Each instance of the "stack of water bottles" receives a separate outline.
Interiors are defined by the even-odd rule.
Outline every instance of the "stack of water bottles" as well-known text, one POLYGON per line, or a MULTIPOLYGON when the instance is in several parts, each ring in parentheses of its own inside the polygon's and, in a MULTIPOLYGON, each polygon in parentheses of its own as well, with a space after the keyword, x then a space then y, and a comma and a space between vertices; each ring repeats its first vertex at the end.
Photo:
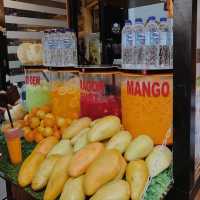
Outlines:
POLYGON ((145 27, 143 19, 139 18, 135 18, 134 26, 130 20, 127 20, 124 27, 122 31, 122 68, 127 69, 173 69, 173 28, 172 23, 167 20, 167 18, 160 18, 160 22, 158 25, 154 16, 150 16, 145 27))
POLYGON ((77 51, 77 41, 75 33, 72 30, 68 29, 61 28, 59 29, 48 30, 44 32, 42 41, 43 41, 44 52, 43 57, 43 62, 44 66, 51 66, 60 67, 71 66, 75 66, 78 64, 77 51))

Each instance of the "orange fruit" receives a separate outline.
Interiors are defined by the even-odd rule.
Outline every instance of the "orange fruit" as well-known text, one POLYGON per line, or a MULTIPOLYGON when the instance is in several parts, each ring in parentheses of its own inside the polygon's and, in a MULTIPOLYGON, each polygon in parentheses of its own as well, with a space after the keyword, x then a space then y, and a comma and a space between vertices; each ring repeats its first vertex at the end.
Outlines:
POLYGON ((35 132, 34 137, 35 142, 37 143, 41 142, 44 138, 41 133, 37 132, 35 132))
POLYGON ((56 125, 60 128, 65 128, 70 124, 68 122, 65 118, 61 117, 57 117, 56 120, 56 125))
POLYGON ((57 129, 58 130, 54 130, 53 135, 54 136, 59 140, 61 137, 61 131, 57 129))
POLYGON ((43 136, 46 137, 52 136, 54 131, 53 130, 51 127, 46 127, 42 133, 43 136))
POLYGON ((42 106, 40 109, 47 113, 51 112, 51 108, 50 105, 44 105, 46 106, 42 106))
POLYGON ((36 117, 32 117, 30 120, 30 127, 33 129, 37 128, 40 124, 40 119, 36 117))
POLYGON ((31 112, 30 113, 34 116, 36 116, 37 112, 39 109, 40 108, 32 108, 31 112))
POLYGON ((24 132, 24 137, 27 142, 33 142, 34 140, 34 131, 30 131, 28 132, 24 132))
POLYGON ((29 126, 30 122, 30 114, 26 114, 28 115, 25 115, 24 120, 24 124, 25 126, 29 126))
POLYGON ((41 119, 41 120, 45 118, 46 112, 40 109, 39 109, 36 114, 37 117, 41 119))
POLYGON ((47 127, 54 127, 56 123, 56 121, 54 117, 53 118, 51 117, 47 117, 49 116, 45 117, 44 122, 44 126, 47 127))

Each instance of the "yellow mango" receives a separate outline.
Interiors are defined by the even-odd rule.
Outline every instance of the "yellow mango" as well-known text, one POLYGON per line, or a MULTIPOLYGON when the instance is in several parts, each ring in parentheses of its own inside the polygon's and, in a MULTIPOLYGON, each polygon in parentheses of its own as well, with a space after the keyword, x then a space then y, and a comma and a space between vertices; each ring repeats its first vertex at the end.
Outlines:
POLYGON ((70 140, 71 144, 74 145, 76 143, 79 138, 86 134, 87 134, 90 129, 91 128, 86 128, 82 130, 75 136, 70 140))
POLYGON ((47 157, 51 156, 52 155, 61 155, 72 154, 73 150, 72 146, 69 140, 66 140, 64 139, 62 140, 52 148, 52 150, 48 153, 47 157))
POLYGON ((131 161, 145 158, 146 157, 150 154, 153 149, 154 145, 153 141, 149 136, 145 135, 140 135, 131 142, 128 147, 125 153, 125 156, 126 160, 131 161))
POLYGON ((18 176, 18 182, 21 187, 25 187, 29 185, 32 181, 34 176, 38 169, 40 165, 44 160, 46 155, 39 153, 34 152, 36 153, 29 155, 23 163, 20 169, 18 176))
POLYGON ((69 180, 65 183, 65 185, 63 191, 61 195, 60 200, 85 200, 85 196, 83 186, 83 182, 84 176, 81 176, 77 178, 72 179, 74 178, 67 179, 69 180))
POLYGON ((132 139, 132 135, 127 131, 121 131, 119 132, 110 139, 106 146, 107 149, 117 149, 117 150, 121 152, 119 153, 124 153, 126 150, 132 139))
POLYGON ((120 156, 120 170, 118 174, 115 178, 114 180, 119 180, 123 178, 126 171, 127 163, 123 156, 120 156))
POLYGON ((114 116, 108 116, 106 117, 105 117, 100 120, 99 120, 93 125, 88 133, 88 138, 89 142, 95 142, 104 140, 110 138, 118 132, 119 132, 121 128, 120 119, 118 117, 114 116))
POLYGON ((100 187, 106 183, 107 183, 115 178, 118 174, 120 170, 120 158, 121 154, 116 150, 104 150, 96 160, 91 164, 86 173, 84 180, 84 186, 85 194, 89 196, 94 194, 100 187))
POLYGON ((72 124, 67 128, 63 130, 63 139, 70 139, 74 137, 75 136, 80 133, 80 131, 84 129, 89 127, 91 122, 92 122, 90 118, 86 117, 82 117, 84 118, 81 118, 72 122, 72 124))
POLYGON ((106 184, 101 187, 90 199, 91 200, 129 200, 130 198, 130 187, 128 183, 126 181, 122 180, 117 180, 119 181, 113 181, 106 184))
POLYGON ((68 169, 69 165, 72 155, 68 154, 69 155, 62 156, 56 163, 54 167, 51 175, 48 182, 44 195, 44 200, 55 200, 61 193, 63 189, 64 185, 67 180, 69 176, 68 175, 68 169))
POLYGON ((69 170, 68 172, 70 176, 75 177, 77 177, 81 175, 86 172, 86 171, 91 164, 100 154, 104 149, 104 145, 100 143, 91 143, 84 148, 77 152, 72 159, 70 163, 69 170))
POLYGON ((130 185, 131 187, 131 199, 134 200, 141 200, 141 197, 143 193, 145 187, 148 180, 149 175, 147 166, 144 160, 137 160, 135 161, 131 161, 128 165, 126 171, 126 179, 130 185))
POLYGON ((32 183, 32 189, 36 191, 39 190, 43 189, 47 184, 52 171, 54 166, 61 156, 57 155, 53 155, 49 157, 44 160, 39 167, 39 168, 34 176, 32 183))
POLYGON ((38 144, 37 145, 34 149, 32 153, 30 154, 34 154, 35 152, 39 153, 37 152, 41 153, 45 155, 47 155, 52 148, 58 143, 58 139, 56 137, 52 136, 48 137, 43 140, 38 144))
POLYGON ((171 150, 167 147, 159 145, 160 146, 156 146, 151 153, 146 159, 146 163, 148 167, 149 172, 152 177, 156 176, 166 169, 171 165, 173 158, 173 156, 171 150))
POLYGON ((37 145, 34 149, 32 153, 26 158, 21 167, 18 176, 18 180, 19 184, 21 187, 25 187, 29 185, 32 181, 34 176, 38 169, 40 165, 44 160, 46 156, 53 147, 58 143, 58 139, 55 137, 49 137, 45 139, 38 144, 37 145))
POLYGON ((83 148, 87 146, 89 142, 88 139, 88 137, 87 132, 89 131, 85 132, 85 134, 81 135, 77 140, 75 143, 73 148, 74 152, 76 152, 83 148))

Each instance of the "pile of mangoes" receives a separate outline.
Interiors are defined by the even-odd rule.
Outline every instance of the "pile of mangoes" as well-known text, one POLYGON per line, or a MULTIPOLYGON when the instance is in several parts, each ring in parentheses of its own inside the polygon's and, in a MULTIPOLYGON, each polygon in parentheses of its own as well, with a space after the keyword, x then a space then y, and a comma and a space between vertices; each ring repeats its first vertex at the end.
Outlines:
POLYGON ((140 200, 142 196, 149 178, 157 176, 171 165, 172 161, 172 153, 170 149, 164 146, 154 146, 153 140, 147 135, 141 135, 135 138, 127 131, 124 130, 119 118, 115 116, 108 116, 94 121, 86 117, 73 121, 69 127, 65 129, 62 135, 62 140, 59 141, 56 137, 51 136, 41 141, 35 148, 31 154, 24 162, 21 167, 18 178, 19 186, 24 187, 30 185, 34 191, 45 189, 44 200, 54 200, 58 198, 61 200, 83 200, 87 199, 94 200, 140 200))

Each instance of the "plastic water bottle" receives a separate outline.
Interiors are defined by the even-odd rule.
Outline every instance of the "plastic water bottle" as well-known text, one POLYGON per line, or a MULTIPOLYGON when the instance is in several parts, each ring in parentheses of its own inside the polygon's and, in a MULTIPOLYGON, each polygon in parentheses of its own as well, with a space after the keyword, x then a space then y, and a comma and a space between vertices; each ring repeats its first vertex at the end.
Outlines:
POLYGON ((169 25, 170 33, 168 40, 169 39, 170 54, 170 69, 173 69, 173 19, 170 19, 169 25))
POLYGON ((135 41, 134 43, 135 45, 133 53, 134 64, 136 69, 144 69, 145 67, 145 29, 143 21, 141 18, 136 18, 135 20, 134 33, 135 37, 135 41))
POLYGON ((44 49, 43 54, 43 64, 44 66, 48 66, 49 62, 48 64, 49 58, 49 49, 48 44, 49 36, 49 32, 48 31, 44 31, 42 39, 43 49, 44 49))
POLYGON ((134 61, 133 55, 134 41, 134 30, 132 24, 133 23, 129 20, 128 19, 125 23, 125 25, 122 31, 122 68, 128 69, 132 69, 134 66, 133 67, 134 61))
POLYGON ((78 60, 77 45, 77 40, 75 32, 72 30, 72 34, 73 44, 73 65, 76 66, 78 65, 78 60))
POLYGON ((62 67, 64 66, 63 61, 63 52, 62 54, 63 48, 63 41, 64 29, 62 28, 60 29, 58 29, 57 32, 57 41, 58 39, 57 44, 57 66, 62 67))
POLYGON ((167 21, 167 18, 160 18, 160 27, 159 25, 160 33, 160 53, 159 64, 161 69, 169 69, 170 67, 170 43, 171 41, 170 28, 167 21))
POLYGON ((149 69, 158 69, 159 67, 159 47, 160 41, 159 28, 157 24, 156 23, 156 19, 154 16, 150 16, 148 20, 148 24, 146 26, 146 32, 145 41, 146 45, 145 49, 146 55, 146 67, 149 69))

